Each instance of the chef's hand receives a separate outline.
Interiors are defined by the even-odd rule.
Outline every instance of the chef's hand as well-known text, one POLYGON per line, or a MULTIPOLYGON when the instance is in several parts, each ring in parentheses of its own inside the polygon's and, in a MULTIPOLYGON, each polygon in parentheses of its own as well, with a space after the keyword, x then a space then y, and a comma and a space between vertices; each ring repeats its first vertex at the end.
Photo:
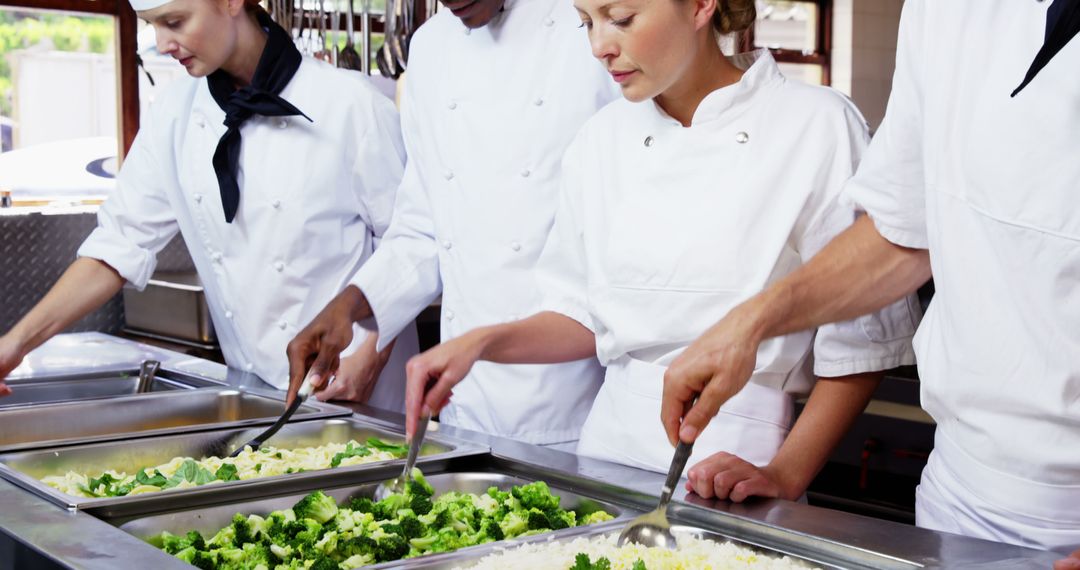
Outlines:
POLYGON ((1053 570, 1080 570, 1080 548, 1072 553, 1069 557, 1055 562, 1053 566, 1053 570))
POLYGON ((321 390, 314 392, 313 396, 321 401, 338 400, 365 403, 369 400, 381 373, 390 357, 394 342, 392 342, 380 352, 376 351, 378 336, 371 333, 353 355, 341 359, 334 381, 321 390))
POLYGON ((11 393, 11 388, 3 381, 21 362, 24 356, 24 352, 21 347, 20 343, 16 342, 10 335, 6 335, 0 338, 0 397, 6 396, 11 393))
POLYGON ((713 498, 741 502, 749 497, 754 496, 797 500, 806 489, 796 489, 785 483, 779 473, 772 471, 769 466, 760 468, 730 453, 718 452, 690 468, 686 488, 707 499, 713 498))
POLYGON ((407 381, 406 396, 406 432, 409 437, 414 433, 419 418, 424 414, 436 415, 447 404, 452 394, 452 388, 462 381, 475 363, 481 358, 484 346, 483 334, 479 330, 475 330, 446 342, 410 359, 406 366, 407 381))
POLYGON ((693 442, 726 401, 739 392, 746 384, 754 369, 760 342, 752 308, 742 304, 709 329, 672 362, 664 376, 661 418, 670 442, 674 447, 680 440, 688 443, 693 442))
POLYGON ((370 315, 370 308, 364 296, 357 287, 350 285, 340 293, 287 345, 290 374, 287 402, 291 404, 308 374, 315 389, 322 388, 331 375, 335 374, 339 367, 340 354, 351 344, 353 336, 353 324, 362 320, 370 315))

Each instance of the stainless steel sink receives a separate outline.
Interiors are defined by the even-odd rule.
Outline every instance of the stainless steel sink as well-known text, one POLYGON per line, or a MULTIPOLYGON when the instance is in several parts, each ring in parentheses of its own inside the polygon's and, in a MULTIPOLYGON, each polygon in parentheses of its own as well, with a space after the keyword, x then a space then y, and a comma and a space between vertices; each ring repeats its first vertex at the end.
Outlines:
MULTIPOLYGON (((8 380, 7 383, 13 391, 9 396, 0 398, 0 409, 22 405, 123 396, 136 394, 140 371, 136 368, 122 370, 8 380)), ((159 372, 150 387, 150 392, 161 392, 222 385, 220 383, 192 376, 173 373, 164 370, 159 372)))

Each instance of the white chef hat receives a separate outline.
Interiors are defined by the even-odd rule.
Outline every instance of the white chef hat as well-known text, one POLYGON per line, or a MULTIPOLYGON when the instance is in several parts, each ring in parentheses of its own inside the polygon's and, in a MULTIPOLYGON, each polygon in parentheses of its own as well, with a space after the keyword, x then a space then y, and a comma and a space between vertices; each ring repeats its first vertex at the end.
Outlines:
POLYGON ((154 9, 173 1, 171 0, 129 0, 132 7, 136 12, 144 11, 154 9))

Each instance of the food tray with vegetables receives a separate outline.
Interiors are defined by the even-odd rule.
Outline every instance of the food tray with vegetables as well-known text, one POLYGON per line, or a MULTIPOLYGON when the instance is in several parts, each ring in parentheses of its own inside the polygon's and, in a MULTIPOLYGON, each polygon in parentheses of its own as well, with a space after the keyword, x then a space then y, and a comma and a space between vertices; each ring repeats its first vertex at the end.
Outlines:
POLYGON ((632 513, 611 503, 591 499, 545 483, 496 473, 470 472, 435 473, 426 477, 414 469, 415 476, 404 493, 376 502, 372 500, 378 481, 275 498, 178 511, 119 522, 120 528, 198 567, 240 569, 350 568, 413 559, 440 553, 473 550, 479 546, 521 537, 544 535, 616 519, 627 521, 632 513))
MULTIPOLYGON (((89 510, 101 516, 120 516, 158 511, 165 507, 201 505, 227 497, 234 500, 260 497, 275 493, 302 491, 352 481, 357 472, 370 470, 390 476, 400 471, 405 449, 404 435, 353 417, 299 422, 286 425, 259 451, 252 450, 235 459, 224 459, 233 448, 251 439, 257 430, 247 429, 222 430, 120 442, 99 443, 0 455, 0 473, 4 478, 66 508, 89 510)), ((488 451, 483 447, 434 434, 426 438, 418 464, 440 465, 453 458, 488 451)))

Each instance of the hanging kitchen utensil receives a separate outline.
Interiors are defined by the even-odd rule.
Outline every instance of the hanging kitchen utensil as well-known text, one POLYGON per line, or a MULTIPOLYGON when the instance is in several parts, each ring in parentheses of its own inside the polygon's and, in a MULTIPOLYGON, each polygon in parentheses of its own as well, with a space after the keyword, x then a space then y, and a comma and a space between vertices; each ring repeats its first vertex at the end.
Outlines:
POLYGON ((393 49, 393 43, 392 39, 395 32, 396 22, 395 9, 396 0, 386 0, 386 4, 384 16, 384 41, 382 47, 378 52, 376 61, 383 75, 396 80, 400 75, 400 71, 396 64, 397 59, 394 54, 393 49))
POLYGON ((365 75, 371 75, 372 44, 371 29, 371 11, 370 4, 371 0, 361 0, 361 36, 362 70, 365 75))
POLYGON ((328 62, 332 62, 332 56, 327 44, 326 23, 325 0, 319 0, 318 5, 318 12, 317 16, 318 22, 317 50, 313 54, 315 58, 328 62))
POLYGON ((330 48, 331 64, 338 67, 340 50, 339 44, 340 38, 340 20, 341 16, 339 0, 332 0, 331 27, 331 38, 332 48, 330 48))
POLYGON ((347 35, 346 42, 344 47, 339 55, 338 67, 358 71, 362 71, 363 66, 361 57, 356 51, 353 43, 354 37, 354 21, 355 17, 353 4, 355 0, 347 0, 348 4, 347 11, 346 31, 347 35))

